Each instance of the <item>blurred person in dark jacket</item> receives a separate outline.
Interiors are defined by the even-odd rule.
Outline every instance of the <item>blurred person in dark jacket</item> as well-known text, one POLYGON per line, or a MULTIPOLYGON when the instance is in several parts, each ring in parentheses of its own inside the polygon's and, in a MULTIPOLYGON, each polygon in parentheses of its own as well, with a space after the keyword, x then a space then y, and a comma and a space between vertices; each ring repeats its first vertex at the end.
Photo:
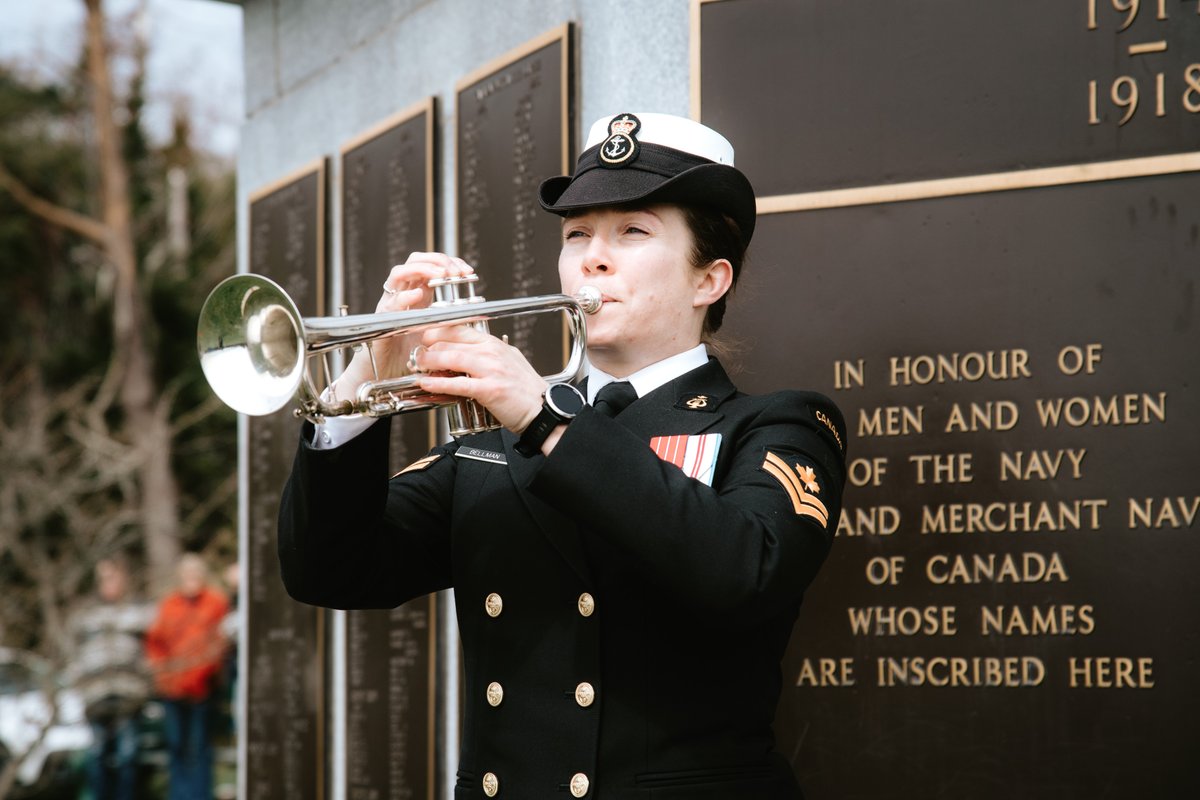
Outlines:
POLYGON ((211 739, 212 702, 227 643, 221 627, 229 609, 228 599, 220 590, 210 585, 208 567, 200 556, 188 552, 181 559, 178 570, 178 587, 164 598, 159 607, 157 617, 147 632, 146 653, 154 673, 155 689, 164 701, 165 729, 170 760, 169 800, 212 800, 213 751, 211 739))
POLYGON ((84 699, 86 716, 93 730, 93 744, 88 754, 87 773, 93 800, 130 800, 134 797, 138 748, 138 717, 150 693, 150 679, 143 656, 143 638, 154 609, 132 597, 128 564, 122 557, 102 559, 95 567, 97 601, 77 613, 70 622, 75 655, 67 676, 84 699))

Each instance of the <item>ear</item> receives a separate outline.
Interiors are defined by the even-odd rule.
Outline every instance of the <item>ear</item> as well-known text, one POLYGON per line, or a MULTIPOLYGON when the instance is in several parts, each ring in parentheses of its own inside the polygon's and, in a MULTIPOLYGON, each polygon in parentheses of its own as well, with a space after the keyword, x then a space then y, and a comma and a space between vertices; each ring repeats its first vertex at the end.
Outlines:
POLYGON ((696 285, 696 291, 694 297, 694 308, 706 307, 715 303, 728 292, 732 285, 733 279, 733 271, 731 263, 725 259, 717 259, 710 263, 706 269, 701 273, 696 285))

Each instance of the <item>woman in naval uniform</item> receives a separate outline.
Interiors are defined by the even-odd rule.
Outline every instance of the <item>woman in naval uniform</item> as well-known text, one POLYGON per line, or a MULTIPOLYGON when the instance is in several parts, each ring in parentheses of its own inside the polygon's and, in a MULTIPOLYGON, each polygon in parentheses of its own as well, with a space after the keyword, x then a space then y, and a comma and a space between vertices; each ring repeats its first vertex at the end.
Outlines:
MULTIPOLYGON (((305 430, 281 507, 279 549, 286 588, 299 601, 339 608, 386 608, 453 586, 464 655, 466 712, 455 798, 596 798, 600 800, 779 800, 801 796, 787 761, 773 751, 772 723, 781 688, 780 665, 804 591, 826 556, 837 523, 845 469, 843 417, 823 395, 795 390, 754 397, 739 393, 703 343, 718 328, 755 224, 755 198, 724 137, 691 120, 660 114, 623 114, 597 122, 572 176, 550 178, 539 189, 542 207, 563 217, 559 273, 564 293, 594 285, 605 303, 587 322, 589 373, 582 395, 568 385, 548 386, 516 349, 466 325, 426 332, 417 361, 425 391, 478 398, 505 427, 441 446, 387 481, 388 425, 343 419, 305 430)), ((430 279, 471 270, 457 258, 419 252, 389 274, 379 311, 428 306, 430 279)), ((376 345, 377 359, 405 364, 413 341, 376 345)), ((371 372, 360 353, 336 383, 353 387, 371 372)))

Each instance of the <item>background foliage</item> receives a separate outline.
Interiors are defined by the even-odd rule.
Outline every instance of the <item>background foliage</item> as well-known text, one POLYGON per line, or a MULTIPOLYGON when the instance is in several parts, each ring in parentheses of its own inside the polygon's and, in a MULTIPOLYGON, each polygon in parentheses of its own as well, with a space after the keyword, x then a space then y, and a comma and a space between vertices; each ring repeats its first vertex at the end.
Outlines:
POLYGON ((119 283, 109 238, 83 235, 56 212, 74 213, 106 224, 114 196, 105 194, 105 155, 97 145, 102 124, 116 131, 128 181, 124 192, 136 262, 135 319, 146 348, 154 408, 162 412, 169 435, 151 446, 165 449, 178 494, 174 504, 178 525, 162 552, 205 551, 215 563, 236 559, 236 427, 234 415, 214 400, 199 370, 194 344, 196 316, 211 286, 236 270, 234 165, 193 146, 189 109, 177 106, 172 140, 153 143, 143 130, 145 47, 125 21, 108 21, 106 60, 121 63, 126 80, 112 89, 111 117, 95 105, 97 71, 82 52, 76 69, 51 84, 31 81, 14 65, 0 65, 0 299, 0 490, 0 582, 6 598, 0 608, 0 644, 38 650, 58 661, 66 656, 60 630, 66 614, 91 588, 91 566, 103 555, 124 551, 141 567, 142 590, 152 593, 166 583, 168 565, 150 558, 149 540, 162 532, 149 529, 143 512, 148 443, 118 398, 131 372, 113 321, 119 283))

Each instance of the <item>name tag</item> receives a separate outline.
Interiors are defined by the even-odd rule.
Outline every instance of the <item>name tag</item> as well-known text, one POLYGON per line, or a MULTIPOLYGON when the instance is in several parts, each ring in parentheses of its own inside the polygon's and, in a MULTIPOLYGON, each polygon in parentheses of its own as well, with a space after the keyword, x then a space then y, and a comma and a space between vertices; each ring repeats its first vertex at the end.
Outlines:
POLYGON ((507 465, 507 460, 504 452, 498 452, 469 447, 460 447, 455 453, 456 457, 503 465, 507 465))

